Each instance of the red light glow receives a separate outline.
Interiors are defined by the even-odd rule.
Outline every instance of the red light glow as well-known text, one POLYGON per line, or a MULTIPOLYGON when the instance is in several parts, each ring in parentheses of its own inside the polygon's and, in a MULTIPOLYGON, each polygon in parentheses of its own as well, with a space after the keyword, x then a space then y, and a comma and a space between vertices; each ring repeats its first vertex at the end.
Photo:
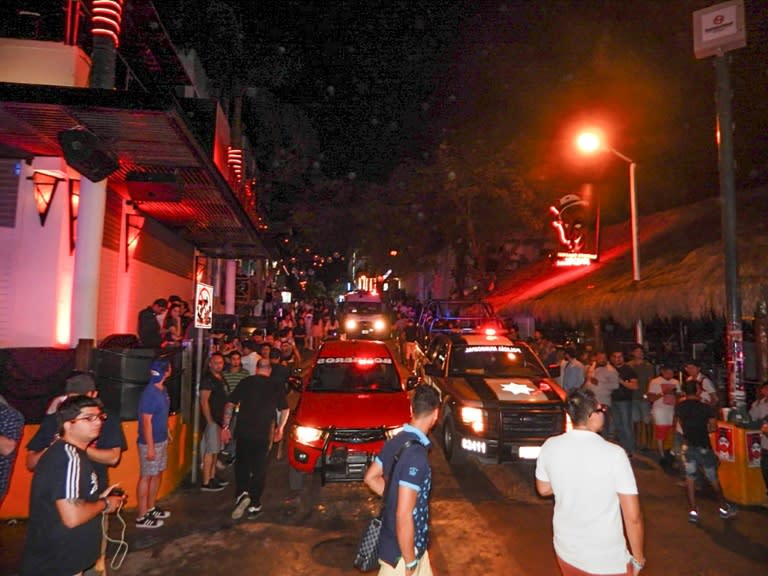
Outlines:
POLYGON ((112 39, 116 49, 119 45, 119 37, 121 29, 122 5, 122 0, 93 0, 92 15, 92 34, 95 36, 106 36, 112 39))

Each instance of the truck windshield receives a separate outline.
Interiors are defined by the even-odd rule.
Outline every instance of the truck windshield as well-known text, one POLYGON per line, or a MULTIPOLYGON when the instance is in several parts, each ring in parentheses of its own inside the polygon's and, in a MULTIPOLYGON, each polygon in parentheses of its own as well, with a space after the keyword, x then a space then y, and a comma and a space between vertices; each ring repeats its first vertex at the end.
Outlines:
POLYGON ((449 366, 449 372, 450 376, 469 375, 480 375, 486 377, 509 377, 544 378, 548 376, 541 363, 532 351, 526 347, 518 345, 485 345, 481 346, 466 346, 454 347, 449 366))
POLYGON ((375 314, 380 314, 384 312, 384 304, 380 302, 349 302, 344 304, 343 311, 346 313, 366 315, 375 314))
POLYGON ((316 392, 348 392, 352 393, 371 392, 390 392, 402 390, 398 373, 390 358, 319 358, 309 383, 308 390, 316 392))

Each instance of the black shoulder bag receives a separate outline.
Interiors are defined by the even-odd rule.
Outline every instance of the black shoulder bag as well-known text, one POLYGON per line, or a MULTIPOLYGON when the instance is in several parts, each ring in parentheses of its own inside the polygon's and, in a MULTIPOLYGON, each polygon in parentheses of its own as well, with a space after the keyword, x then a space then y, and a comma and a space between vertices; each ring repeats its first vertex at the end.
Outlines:
POLYGON ((361 571, 371 571, 379 568, 378 562, 380 534, 384 510, 393 472, 402 453, 411 445, 420 443, 415 439, 409 439, 400 447, 394 457, 393 463, 386 481, 385 487, 382 497, 382 506, 378 515, 371 520, 363 533, 353 565, 361 571))

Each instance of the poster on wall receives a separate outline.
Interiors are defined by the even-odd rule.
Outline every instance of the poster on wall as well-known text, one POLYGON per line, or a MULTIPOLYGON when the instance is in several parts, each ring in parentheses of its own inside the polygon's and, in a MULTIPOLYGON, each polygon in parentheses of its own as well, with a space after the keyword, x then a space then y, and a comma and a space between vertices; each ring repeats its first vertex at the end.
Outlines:
POLYGON ((761 464, 761 432, 748 432, 746 435, 746 442, 748 453, 748 467, 753 468, 759 468, 761 464))
POLYGON ((212 325, 213 286, 201 283, 197 283, 195 293, 195 328, 211 329, 212 325))
POLYGON ((719 460, 725 462, 733 462, 735 459, 735 455, 733 433, 733 427, 729 426, 717 426, 716 445, 716 450, 719 460))

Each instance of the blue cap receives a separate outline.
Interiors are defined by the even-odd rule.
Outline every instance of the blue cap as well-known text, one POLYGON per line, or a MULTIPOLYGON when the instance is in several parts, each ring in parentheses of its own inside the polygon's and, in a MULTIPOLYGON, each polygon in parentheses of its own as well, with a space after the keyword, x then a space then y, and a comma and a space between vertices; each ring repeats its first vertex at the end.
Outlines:
POLYGON ((150 369, 150 373, 149 384, 155 384, 162 381, 167 371, 170 363, 166 360, 157 359, 152 362, 150 369))

